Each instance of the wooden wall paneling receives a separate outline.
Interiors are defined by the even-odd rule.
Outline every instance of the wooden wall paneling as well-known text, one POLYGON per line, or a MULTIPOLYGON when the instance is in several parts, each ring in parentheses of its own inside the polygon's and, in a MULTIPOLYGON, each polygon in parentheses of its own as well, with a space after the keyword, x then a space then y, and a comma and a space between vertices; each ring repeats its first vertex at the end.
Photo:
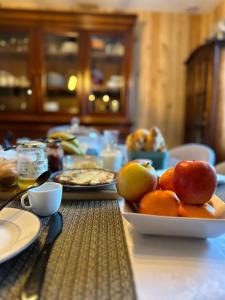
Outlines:
MULTIPOLYGON (((150 57, 151 49, 152 45, 151 32, 152 27, 151 20, 151 14, 146 13, 141 11, 138 16, 138 20, 137 24, 136 33, 137 45, 138 43, 140 47, 139 52, 135 54, 139 56, 134 58, 137 60, 135 65, 137 69, 135 71, 138 75, 136 84, 137 90, 138 88, 137 94, 137 98, 134 104, 135 104, 137 108, 136 117, 136 127, 149 127, 153 116, 151 113, 150 107, 155 105, 151 101, 150 95, 151 93, 150 87, 151 89, 151 71, 152 67, 151 65, 152 61, 150 57)), ((151 108, 154 110, 154 107, 151 108)))
POLYGON ((167 74, 167 92, 165 89, 165 93, 164 97, 166 97, 165 109, 164 114, 165 112, 165 121, 166 121, 164 125, 166 136, 168 146, 171 147, 174 143, 176 144, 178 134, 177 132, 178 126, 176 114, 178 105, 177 105, 180 100, 177 96, 178 92, 177 78, 178 68, 178 64, 179 56, 178 52, 179 48, 177 44, 177 37, 179 24, 176 23, 180 21, 176 15, 171 15, 169 19, 168 28, 168 36, 169 38, 167 42, 167 74), (176 55, 173 54, 176 53, 176 55), (175 109, 176 106, 176 111, 175 109))
POLYGON ((214 12, 209 12, 211 13, 204 14, 201 18, 201 38, 203 44, 205 41, 209 36, 212 33, 214 25, 214 12))
POLYGON ((213 13, 214 13, 214 20, 217 21, 221 20, 225 18, 225 0, 223 0, 219 6, 215 9, 213 13))
POLYGON ((168 108, 169 114, 168 124, 169 126, 169 146, 173 147, 178 143, 182 143, 183 139, 184 125, 185 96, 185 84, 186 78, 185 67, 184 63, 186 58, 188 54, 189 40, 189 19, 187 15, 182 14, 173 16, 172 21, 171 28, 171 32, 173 32, 171 43, 173 46, 170 50, 170 70, 172 70, 171 76, 169 76, 170 80, 169 89, 171 96, 168 108), (173 54, 176 53, 176 55, 173 54))
POLYGON ((142 25, 140 28, 140 39, 141 47, 140 51, 139 78, 139 99, 137 123, 137 127, 144 127, 149 128, 155 125, 159 127, 165 136, 169 147, 171 147, 182 142, 183 138, 184 99, 185 89, 185 71, 184 62, 188 54, 189 48, 189 30, 190 24, 188 15, 182 14, 156 13, 140 13, 138 20, 142 25))
POLYGON ((225 49, 223 49, 221 53, 221 62, 219 76, 219 88, 220 86, 218 93, 219 94, 218 101, 218 105, 217 126, 217 132, 216 136, 217 148, 218 157, 216 158, 219 160, 224 160, 225 146, 225 117, 224 119, 225 113, 225 85, 224 87, 225 79, 225 49))
POLYGON ((140 12, 138 19, 140 25, 140 36, 139 40, 140 44, 139 75, 138 95, 139 95, 137 119, 136 126, 149 128, 154 125, 159 126, 164 134, 169 147, 179 144, 183 142, 183 129, 185 109, 185 88, 186 72, 184 64, 191 50, 202 44, 209 35, 213 28, 215 22, 225 17, 225 0, 216 10, 206 14, 196 15, 161 13, 154 13, 140 12))
MULTIPOLYGON (((151 107, 150 105, 149 109, 150 115, 150 119, 148 124, 148 128, 153 126, 154 125, 161 127, 161 126, 158 114, 158 110, 159 98, 161 97, 160 93, 159 88, 161 81, 160 77, 157 76, 161 75, 158 72, 158 67, 160 63, 160 58, 159 54, 160 52, 160 48, 159 37, 161 33, 160 20, 160 18, 158 14, 153 13, 151 16, 151 27, 150 34, 151 44, 150 53, 148 53, 151 65, 150 68, 150 78, 146 78, 145 81, 146 82, 150 85, 149 89, 150 93, 148 96, 151 107)), ((146 52, 145 56, 145 58, 147 54, 146 52)))
POLYGON ((156 90, 156 105, 157 103, 156 110, 156 123, 155 125, 159 126, 162 132, 167 138, 167 144, 170 138, 169 134, 167 130, 168 120, 169 115, 168 114, 168 104, 170 100, 171 95, 169 89, 169 77, 172 75, 168 73, 173 72, 170 69, 170 59, 169 46, 171 41, 170 26, 171 22, 171 18, 169 14, 162 14, 158 15, 154 14, 153 19, 155 24, 155 32, 159 34, 155 36, 158 46, 158 50, 155 57, 153 57, 153 63, 155 58, 157 62, 154 67, 155 69, 155 78, 154 78, 156 90))
POLYGON ((199 46, 199 44, 201 40, 200 23, 201 25, 201 16, 199 15, 191 15, 190 18, 190 25, 191 29, 190 34, 190 42, 189 49, 190 47, 190 52, 199 46))
POLYGON ((191 29, 190 44, 190 51, 194 50, 196 48, 201 44, 203 44, 206 38, 208 38, 217 22, 225 19, 225 0, 223 0, 219 6, 212 11, 210 12, 198 15, 194 15, 190 17, 191 21, 191 25, 192 31, 191 29))

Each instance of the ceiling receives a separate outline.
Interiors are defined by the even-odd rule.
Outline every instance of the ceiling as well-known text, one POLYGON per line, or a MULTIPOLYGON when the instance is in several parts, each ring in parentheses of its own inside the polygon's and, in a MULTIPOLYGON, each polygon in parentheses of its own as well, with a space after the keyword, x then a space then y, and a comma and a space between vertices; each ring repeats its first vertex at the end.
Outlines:
MULTIPOLYGON (((119 8, 137 8, 154 11, 185 11, 186 9, 193 8, 195 7, 201 11, 206 11, 211 9, 215 7, 220 1, 221 0, 82 0, 78 1, 81 3, 83 2, 96 3, 100 6, 119 8)), ((72 1, 74 0, 70 0, 68 1, 72 1)))
POLYGON ((26 8, 35 7, 39 8, 52 7, 54 2, 54 8, 61 7, 75 8, 79 4, 92 4, 97 5, 102 8, 113 9, 141 9, 155 11, 175 11, 173 12, 182 11, 189 11, 194 13, 203 12, 209 11, 215 7, 219 4, 220 0, 62 0, 0 0, 0 4, 4 7, 17 7, 26 8))

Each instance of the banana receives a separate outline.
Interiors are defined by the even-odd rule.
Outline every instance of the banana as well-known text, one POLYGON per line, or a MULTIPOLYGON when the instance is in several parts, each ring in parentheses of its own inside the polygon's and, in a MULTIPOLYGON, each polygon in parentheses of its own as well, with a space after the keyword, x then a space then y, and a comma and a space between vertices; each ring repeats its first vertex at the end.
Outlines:
POLYGON ((49 135, 49 138, 56 138, 62 140, 62 145, 65 152, 69 154, 83 155, 84 154, 82 150, 81 149, 79 142, 77 139, 74 139, 74 135, 71 134, 67 132, 61 131, 58 131, 54 132, 49 135))
POLYGON ((65 152, 69 154, 83 155, 83 153, 81 149, 70 142, 68 141, 62 141, 62 145, 65 152))
POLYGON ((74 138, 74 135, 71 134, 67 132, 61 131, 57 131, 52 133, 49 135, 49 138, 59 138, 63 140, 66 140, 74 138))
POLYGON ((77 147, 81 148, 80 147, 80 144, 78 140, 76 139, 74 139, 69 142, 71 143, 77 147))

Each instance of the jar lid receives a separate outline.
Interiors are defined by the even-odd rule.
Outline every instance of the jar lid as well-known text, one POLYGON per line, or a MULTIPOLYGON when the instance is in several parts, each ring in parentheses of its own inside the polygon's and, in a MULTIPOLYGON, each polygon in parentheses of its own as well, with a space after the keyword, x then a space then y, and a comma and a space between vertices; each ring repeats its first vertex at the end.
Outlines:
POLYGON ((20 145, 22 148, 44 148, 46 147, 45 143, 44 143, 37 141, 28 141, 30 142, 26 142, 20 145))

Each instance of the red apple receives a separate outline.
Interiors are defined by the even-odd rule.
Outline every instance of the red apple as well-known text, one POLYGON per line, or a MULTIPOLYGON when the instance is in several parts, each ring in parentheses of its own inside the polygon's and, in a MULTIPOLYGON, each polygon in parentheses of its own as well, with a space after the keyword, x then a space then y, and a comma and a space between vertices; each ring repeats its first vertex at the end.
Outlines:
POLYGON ((120 170, 117 176, 117 185, 118 193, 128 201, 138 201, 148 192, 155 190, 157 185, 157 175, 155 170, 147 160, 133 160, 123 166, 120 170))
POLYGON ((217 183, 217 179, 215 171, 213 167, 208 163, 204 161, 182 161, 176 165, 174 172, 173 183, 176 193, 182 203, 202 205, 209 201, 213 195, 215 191, 217 183))

